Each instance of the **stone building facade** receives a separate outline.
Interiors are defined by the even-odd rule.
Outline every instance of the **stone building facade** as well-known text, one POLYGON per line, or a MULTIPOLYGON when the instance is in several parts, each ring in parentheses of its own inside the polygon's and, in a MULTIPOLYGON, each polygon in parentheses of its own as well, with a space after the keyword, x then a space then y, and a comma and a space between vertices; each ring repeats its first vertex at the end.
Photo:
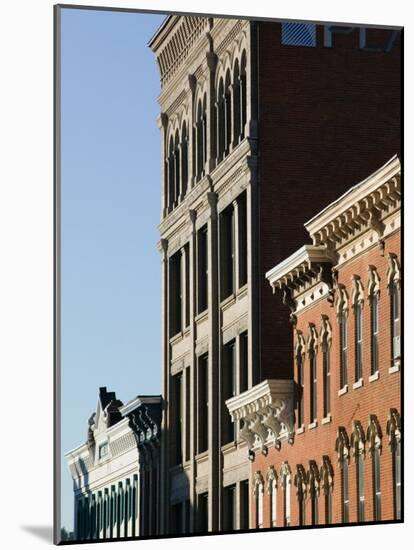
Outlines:
POLYGON ((294 380, 285 387, 279 379, 269 379, 226 402, 233 419, 243 426, 238 436, 247 442, 252 463, 251 508, 251 527, 276 527, 389 520, 402 520, 401 489, 401 333, 400 202, 401 192, 399 159, 395 156, 384 166, 340 197, 305 224, 313 244, 306 244, 272 269, 266 275, 271 287, 277 290, 286 305, 285 323, 291 322, 294 335, 294 380))
POLYGON ((373 29, 191 16, 168 16, 149 44, 156 57, 161 79, 159 128, 161 132, 161 215, 159 248, 162 256, 163 306, 163 394, 165 401, 162 424, 160 533, 165 534, 246 529, 254 517, 250 505, 251 468, 246 458, 247 443, 240 438, 240 427, 232 422, 225 401, 272 379, 278 379, 279 392, 291 394, 293 380, 293 352, 291 328, 285 321, 285 306, 274 299, 264 274, 300 246, 306 235, 302 224, 361 178, 400 150, 400 32, 394 29, 373 29))
POLYGON ((65 454, 73 480, 74 494, 74 540, 113 539, 142 536, 153 536, 158 534, 159 482, 159 462, 161 403, 161 396, 139 396, 124 405, 116 397, 115 392, 108 392, 105 386, 99 389, 99 396, 96 412, 92 414, 89 420, 87 441, 75 449, 65 454))

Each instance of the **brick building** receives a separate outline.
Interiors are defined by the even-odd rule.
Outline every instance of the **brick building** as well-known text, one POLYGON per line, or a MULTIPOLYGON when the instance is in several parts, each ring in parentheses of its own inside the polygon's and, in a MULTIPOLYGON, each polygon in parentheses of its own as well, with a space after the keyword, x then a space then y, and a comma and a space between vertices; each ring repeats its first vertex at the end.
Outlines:
POLYGON ((251 525, 250 494, 251 470, 238 424, 232 423, 225 401, 277 378, 280 391, 290 394, 293 382, 293 353, 291 327, 286 321, 285 305, 275 300, 264 274, 300 246, 307 236, 302 223, 338 197, 365 174, 369 174, 400 149, 400 120, 401 30, 392 28, 380 29, 191 16, 168 16, 149 44, 155 54, 161 79, 159 127, 161 131, 161 196, 160 251, 162 255, 163 305, 163 394, 165 401, 162 423, 160 530, 161 534, 242 529, 251 525))
POLYGON ((289 308, 294 335, 294 382, 287 387, 284 380, 269 379, 226 402, 235 421, 242 421, 240 437, 247 441, 252 465, 251 499, 252 503, 251 527, 294 526, 401 519, 400 326, 400 161, 395 156, 384 166, 340 197, 305 224, 313 244, 306 244, 267 273, 269 284, 282 295, 286 308, 285 323, 289 323, 289 308))

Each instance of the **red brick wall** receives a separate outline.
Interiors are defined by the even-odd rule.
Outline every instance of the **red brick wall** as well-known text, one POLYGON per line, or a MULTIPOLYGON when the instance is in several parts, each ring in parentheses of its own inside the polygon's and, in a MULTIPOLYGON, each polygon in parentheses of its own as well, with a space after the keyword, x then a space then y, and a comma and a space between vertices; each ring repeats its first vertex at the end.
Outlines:
MULTIPOLYGON (((309 240, 303 226, 305 222, 348 189, 375 171, 396 153, 400 153, 401 36, 390 53, 369 52, 358 49, 358 32, 348 35, 335 35, 333 48, 323 47, 323 26, 317 27, 317 48, 281 46, 281 27, 280 23, 260 22, 258 26, 259 168, 259 223, 260 307, 261 339, 260 344, 261 380, 270 377, 288 378, 292 375, 291 332, 286 320, 288 311, 274 298, 264 273, 309 240)), ((369 39, 378 44, 390 35, 378 31, 376 36, 368 35, 369 39)))
MULTIPOLYGON (((400 373, 389 373, 391 363, 391 320, 390 297, 387 284, 388 253, 392 252, 400 258, 400 236, 399 231, 387 238, 383 257, 377 245, 340 267, 337 280, 346 287, 349 297, 348 332, 348 393, 338 396, 340 387, 339 372, 339 330, 335 306, 331 307, 325 298, 299 313, 297 319, 297 329, 302 331, 306 341, 310 322, 315 324, 319 334, 322 314, 328 315, 332 329, 331 366, 331 409, 332 419, 330 423, 322 425, 323 388, 322 355, 319 342, 317 357, 317 427, 309 431, 309 359, 306 353, 304 364, 304 397, 305 431, 296 435, 293 446, 283 443, 281 450, 271 449, 267 457, 257 454, 252 466, 252 472, 259 470, 265 479, 269 466, 273 465, 279 474, 283 461, 288 461, 292 472, 291 525, 298 525, 298 505, 294 480, 297 464, 302 464, 305 470, 309 470, 309 460, 315 460, 320 469, 323 455, 328 455, 334 470, 332 504, 332 522, 341 522, 341 496, 340 471, 335 446, 338 426, 344 426, 350 439, 354 420, 360 420, 366 436, 370 415, 376 415, 382 431, 382 452, 380 460, 382 520, 394 519, 392 455, 388 443, 386 428, 390 408, 400 409, 400 373), (370 337, 370 307, 367 294, 368 265, 374 265, 380 278, 379 325, 379 379, 369 382, 371 360, 370 337), (364 288, 363 325, 363 386, 353 390, 355 364, 354 341, 354 320, 351 302, 352 286, 351 281, 354 274, 359 275, 364 288)), ((373 502, 372 460, 367 441, 365 448, 365 521, 374 520, 373 502)), ((350 522, 357 522, 356 468, 351 449, 351 459, 349 467, 350 522)), ((278 497, 278 526, 283 526, 283 493, 279 482, 278 497)), ((266 488, 264 496, 264 527, 270 527, 269 508, 269 496, 266 488)), ((324 524, 324 497, 321 489, 319 500, 319 523, 324 524)), ((306 502, 306 525, 311 524, 311 505, 309 497, 306 502)), ((252 526, 256 525, 254 500, 252 496, 252 526)))

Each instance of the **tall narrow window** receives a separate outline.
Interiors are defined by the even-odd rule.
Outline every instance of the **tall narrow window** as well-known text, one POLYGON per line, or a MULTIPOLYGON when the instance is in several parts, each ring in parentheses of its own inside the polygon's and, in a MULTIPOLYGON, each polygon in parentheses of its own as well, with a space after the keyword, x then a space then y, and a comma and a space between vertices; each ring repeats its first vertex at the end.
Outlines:
POLYGON ((231 84, 230 71, 227 71, 225 81, 225 95, 224 99, 225 103, 225 154, 228 155, 230 150, 232 132, 231 134, 232 122, 232 115, 231 92, 231 84))
POLYGON ((340 332, 340 383, 342 388, 346 386, 348 382, 347 369, 347 317, 345 312, 341 312, 339 320, 340 332))
POLYGON ((206 492, 198 495, 198 504, 197 517, 198 531, 204 533, 208 532, 208 493, 206 492))
POLYGON ((248 389, 248 332, 246 331, 241 333, 239 338, 240 354, 240 361, 239 380, 240 394, 248 389))
POLYGON ((237 519, 236 510, 237 512, 236 503, 236 485, 230 485, 232 486, 225 487, 223 491, 224 493, 224 502, 225 504, 223 509, 224 521, 224 529, 227 531, 231 531, 236 530, 237 526, 237 519))
POLYGON ((204 95, 203 102, 201 99, 198 101, 196 115, 195 133, 196 137, 196 179, 198 180, 204 175, 204 171, 206 159, 206 98, 204 95))
POLYGON ((243 192, 238 199, 238 210, 239 218, 238 222, 239 232, 238 236, 239 250, 239 260, 238 264, 239 274, 239 287, 244 286, 247 282, 247 215, 246 192, 243 192))
POLYGON ((179 202, 180 197, 181 165, 180 167, 181 162, 180 157, 180 140, 178 130, 177 130, 175 135, 174 156, 174 173, 175 171, 174 180, 174 202, 173 206, 177 206, 179 202))
POLYGON ((234 223, 234 212, 233 205, 229 205, 220 215, 220 231, 221 253, 220 257, 221 287, 221 300, 223 300, 233 293, 235 289, 235 246, 234 223))
POLYGON ((394 504, 394 515, 395 519, 401 519, 401 441, 399 440, 395 443, 395 448, 393 454, 393 482, 394 504))
POLYGON ((197 307, 198 314, 206 310, 208 306, 208 261, 207 224, 198 231, 197 236, 198 270, 197 307))
POLYGON ((364 460, 361 452, 357 457, 356 465, 357 471, 357 494, 358 516, 358 521, 362 523, 365 519, 365 504, 364 481, 364 460))
POLYGON ((185 402, 184 406, 185 412, 185 450, 184 457, 185 461, 190 461, 190 424, 191 420, 190 395, 190 367, 185 368, 185 402))
POLYGON ((303 426, 304 422, 304 364, 305 342, 301 332, 297 330, 296 356, 297 372, 297 428, 299 429, 303 426))
POLYGON ((184 266, 185 284, 184 295, 185 299, 184 326, 187 327, 190 325, 190 255, 189 244, 187 243, 184 247, 183 252, 184 250, 184 266))
POLYGON ((182 374, 175 375, 175 403, 176 407, 175 412, 175 441, 176 445, 175 450, 175 464, 181 464, 183 460, 182 453, 182 445, 183 423, 183 379, 182 374))
POLYGON ((317 465, 315 461, 311 460, 309 463, 309 468, 307 476, 307 484, 308 484, 311 502, 311 524, 316 526, 319 522, 319 503, 320 481, 319 471, 317 465))
POLYGON ((239 61, 236 59, 234 66, 233 75, 233 121, 234 131, 233 140, 234 146, 238 144, 240 140, 241 116, 240 90, 240 78, 239 61))
POLYGON ((355 381, 359 381, 363 376, 363 366, 362 362, 363 346, 363 335, 362 306, 359 302, 355 307, 355 371, 355 381))
POLYGON ((391 297, 391 323, 392 345, 392 358, 393 362, 397 362, 400 357, 400 291, 397 283, 393 282, 390 287, 391 297))
POLYGON ((379 369, 379 300, 378 293, 374 293, 371 298, 371 374, 375 374, 379 369))
POLYGON ((246 63, 246 53, 244 50, 241 57, 240 78, 240 92, 241 114, 241 130, 240 134, 242 140, 245 136, 245 129, 247 118, 247 86, 246 63))
POLYGON ((333 477, 333 468, 329 456, 324 455, 320 472, 320 480, 323 492, 324 500, 324 520, 325 524, 332 524, 332 499, 333 477))
POLYGON ((170 332, 170 338, 182 330, 182 289, 181 266, 181 251, 179 251, 169 258, 169 310, 170 332))
POLYGON ((225 112, 224 89, 224 85, 222 77, 219 82, 218 88, 218 92, 216 105, 217 121, 217 159, 219 163, 224 157, 225 145, 225 112))
POLYGON ((309 379, 310 389, 310 407, 309 411, 310 417, 310 423, 314 423, 317 418, 317 359, 316 355, 317 347, 317 335, 314 324, 310 323, 309 326, 309 337, 308 341, 309 361, 309 373, 310 381, 309 379))
POLYGON ((306 524, 306 473, 302 465, 297 465, 297 469, 295 477, 295 484, 297 489, 297 493, 299 516, 299 525, 302 526, 306 524))
POLYGON ((374 515, 374 520, 378 521, 381 520, 381 494, 380 471, 380 449, 376 446, 372 453, 373 469, 373 479, 374 515))
POLYGON ((291 520, 291 477, 288 468, 289 468, 286 463, 282 469, 281 475, 283 490, 283 508, 284 526, 290 526, 291 520))
POLYGON ((223 346, 222 377, 222 392, 223 404, 222 427, 222 444, 225 444, 235 440, 235 428, 236 424, 232 422, 231 417, 224 402, 235 395, 236 391, 236 357, 235 340, 223 346))
POLYGON ((174 154, 174 143, 172 135, 169 142, 168 159, 168 205, 171 210, 174 206, 175 202, 175 177, 174 154))
POLYGON ((187 127, 185 121, 182 128, 181 149, 181 160, 182 164, 181 169, 181 190, 182 196, 186 196, 185 195, 187 191, 188 181, 188 142, 187 127))
POLYGON ((249 505, 250 501, 249 496, 249 480, 244 480, 240 482, 240 529, 249 529, 249 505))
POLYGON ((344 458, 341 464, 341 478, 342 500, 342 523, 349 523, 349 473, 348 462, 346 458, 344 458))
POLYGON ((269 505, 269 525, 274 528, 277 524, 277 476, 275 471, 273 467, 270 467, 267 477, 268 483, 269 505))
POLYGON ((263 477, 259 471, 254 472, 254 493, 256 505, 256 528, 263 528, 263 508, 264 486, 264 481, 263 477))
POLYGON ((208 355, 206 354, 198 358, 198 453, 206 451, 208 447, 208 355))
POLYGON ((323 367, 323 417, 326 418, 331 412, 331 365, 330 358, 331 336, 331 328, 328 319, 323 317, 322 321, 321 336, 321 343, 323 367))

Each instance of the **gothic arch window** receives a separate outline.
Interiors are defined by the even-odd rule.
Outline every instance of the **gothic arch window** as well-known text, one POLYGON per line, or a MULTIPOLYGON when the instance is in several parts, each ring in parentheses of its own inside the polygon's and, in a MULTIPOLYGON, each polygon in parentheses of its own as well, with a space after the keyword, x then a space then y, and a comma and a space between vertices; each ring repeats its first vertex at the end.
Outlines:
POLYGON ((281 487, 283 491, 283 526, 290 526, 291 522, 291 470, 289 464, 286 462, 284 462, 281 468, 280 473, 280 481, 281 487))
POLYGON ((225 155, 228 155, 230 151, 232 131, 232 103, 231 96, 232 98, 231 89, 231 79, 230 72, 231 71, 227 70, 225 78, 224 94, 225 110, 225 155))
POLYGON ((354 312, 354 340, 355 362, 355 382, 361 381, 363 377, 363 316, 364 290, 359 275, 354 275, 352 279, 352 305, 354 312))
POLYGON ((307 482, 308 488, 311 504, 311 524, 316 526, 319 522, 319 504, 320 482, 320 477, 318 468, 316 462, 313 460, 309 460, 309 469, 307 473, 307 482))
POLYGON ((401 298, 400 293, 401 273, 399 263, 396 255, 391 252, 388 256, 388 261, 387 280, 390 297, 391 323, 391 331, 392 367, 400 368, 401 356, 400 344, 401 306, 400 302, 401 298))
POLYGON ((241 123, 240 140, 244 139, 245 135, 245 128, 247 117, 247 89, 246 58, 246 51, 244 50, 241 55, 240 72, 240 94, 241 116, 241 123))
POLYGON ((277 474, 273 466, 270 466, 267 475, 268 490, 269 500, 269 523, 271 527, 275 527, 277 524, 277 487, 278 485, 277 474))
POLYGON ((239 63, 238 59, 235 60, 233 71, 233 129, 234 127, 233 136, 233 142, 235 147, 240 141, 241 133, 241 102, 240 79, 240 72, 239 63))
POLYGON ((321 315, 321 321, 320 338, 322 355, 323 369, 323 417, 326 418, 330 415, 331 411, 331 360, 332 330, 328 317, 325 315, 321 315))
POLYGON ((297 416, 297 428, 300 429, 303 427, 304 423, 304 361, 306 346, 304 338, 302 332, 297 330, 296 333, 296 339, 295 354, 297 369, 296 386, 297 416))
POLYGON ((376 415, 371 415, 369 425, 367 431, 367 439, 372 461, 372 475, 373 497, 374 520, 377 521, 381 520, 381 480, 380 459, 382 447, 382 432, 376 415))
POLYGON ((296 491, 298 503, 299 515, 299 525, 302 526, 306 524, 306 503, 307 477, 304 468, 301 464, 297 464, 296 471, 294 482, 296 487, 296 491))
POLYGON ((206 119, 205 104, 206 100, 204 95, 203 101, 201 98, 198 100, 196 114, 195 130, 196 144, 196 178, 198 182, 204 174, 204 168, 206 157, 206 146, 205 142, 206 132, 206 119))
POLYGON ((343 523, 348 523, 349 521, 349 477, 350 446, 348 435, 344 427, 340 426, 338 430, 335 448, 341 473, 341 514, 343 523))
POLYGON ((317 360, 318 338, 316 329, 314 323, 309 323, 309 330, 307 346, 309 361, 309 372, 310 380, 309 378, 310 390, 310 404, 309 412, 310 423, 316 422, 317 418, 317 360))
POLYGON ((256 471, 254 475, 253 486, 256 505, 256 528, 263 528, 263 511, 264 489, 264 480, 262 475, 260 471, 256 471))
POLYGON ((389 445, 392 455, 393 483, 393 487, 394 519, 401 519, 401 441, 402 437, 401 430, 401 424, 400 415, 396 409, 392 408, 389 413, 387 424, 387 432, 389 445))
POLYGON ((364 470, 365 446, 365 435, 361 424, 358 420, 353 422, 354 428, 351 437, 351 446, 356 467, 356 484, 357 506, 357 512, 358 522, 361 522, 365 521, 365 474, 364 470))
POLYGON ((181 140, 181 192, 183 197, 186 194, 188 185, 188 141, 187 126, 185 120, 182 125, 181 140))
POLYGON ((174 146, 174 197, 173 206, 177 206, 179 201, 180 193, 180 138, 178 128, 175 133, 174 146))
POLYGON ((370 337, 371 359, 371 376, 375 375, 379 370, 379 308, 380 286, 380 279, 377 271, 374 266, 370 265, 368 268, 369 275, 368 280, 367 290, 370 307, 370 337))
POLYGON ((172 209, 174 205, 175 181, 174 154, 174 141, 172 135, 169 140, 168 155, 168 204, 170 209, 172 209))
POLYGON ((324 455, 322 460, 322 464, 320 470, 320 482, 323 493, 324 501, 324 514, 325 524, 332 524, 332 502, 333 480, 334 473, 333 472, 333 468, 329 456, 324 455))
POLYGON ((339 326, 339 349, 340 355, 339 359, 340 369, 340 383, 341 389, 346 389, 348 382, 348 328, 347 324, 348 318, 348 296, 344 285, 338 284, 337 295, 336 309, 339 326))
POLYGON ((220 78, 217 90, 216 112, 217 128, 217 161, 219 162, 223 159, 224 155, 225 147, 225 112, 224 89, 224 85, 223 78, 220 78))

